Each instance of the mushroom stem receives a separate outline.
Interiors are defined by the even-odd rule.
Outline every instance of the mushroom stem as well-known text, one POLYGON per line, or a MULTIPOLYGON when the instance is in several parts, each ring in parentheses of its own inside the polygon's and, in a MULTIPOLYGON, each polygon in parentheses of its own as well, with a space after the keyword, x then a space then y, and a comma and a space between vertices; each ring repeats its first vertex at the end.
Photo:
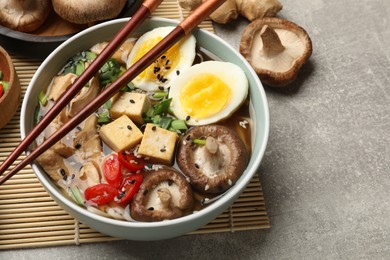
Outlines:
POLYGON ((267 25, 264 25, 261 30, 260 32, 260 36, 262 40, 263 44, 263 48, 261 51, 270 56, 273 55, 277 54, 282 52, 285 48, 282 44, 280 39, 278 35, 273 28, 267 25))
POLYGON ((160 188, 157 192, 157 193, 162 205, 166 208, 170 208, 171 196, 172 198, 171 193, 168 188, 160 188))
POLYGON ((209 153, 213 154, 217 153, 219 147, 218 143, 215 139, 214 137, 210 136, 208 138, 207 136, 206 143, 206 148, 209 153))

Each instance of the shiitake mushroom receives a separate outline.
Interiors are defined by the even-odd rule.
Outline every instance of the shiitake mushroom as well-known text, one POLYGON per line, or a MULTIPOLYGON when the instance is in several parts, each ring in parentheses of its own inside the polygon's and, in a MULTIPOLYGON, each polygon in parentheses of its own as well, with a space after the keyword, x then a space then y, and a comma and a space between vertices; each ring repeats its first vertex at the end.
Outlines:
POLYGON ((177 163, 182 172, 189 177, 192 187, 199 192, 216 194, 224 192, 234 184, 243 173, 248 163, 249 155, 247 150, 243 142, 238 135, 234 131, 227 127, 219 125, 206 125, 192 128, 187 133, 182 139, 178 146, 177 163), (196 144, 195 140, 205 140, 205 145, 196 144))

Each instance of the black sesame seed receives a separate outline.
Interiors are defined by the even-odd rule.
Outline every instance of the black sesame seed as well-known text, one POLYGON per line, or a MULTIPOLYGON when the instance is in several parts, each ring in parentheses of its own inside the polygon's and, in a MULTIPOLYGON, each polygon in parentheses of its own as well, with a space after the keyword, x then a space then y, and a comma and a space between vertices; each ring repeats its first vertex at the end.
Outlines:
POLYGON ((127 125, 127 129, 130 130, 132 130, 132 127, 129 125, 127 125))
POLYGON ((169 67, 165 67, 166 70, 168 70, 172 68, 168 66, 169 67))
POLYGON ((133 179, 134 180, 132 180, 128 183, 133 184, 137 181, 133 179))
POLYGON ((149 211, 153 211, 154 209, 154 207, 149 207, 148 209, 149 211))
POLYGON ((160 80, 161 80, 161 75, 159 74, 157 74, 157 79, 160 80))
POLYGON ((162 57, 161 55, 161 59, 165 59, 166 57, 164 54, 162 57))
POLYGON ((164 87, 162 86, 157 87, 160 89, 158 90, 164 90, 164 87))
POLYGON ((154 131, 158 128, 156 126, 152 126, 152 130, 154 131))
POLYGON ((199 169, 199 165, 195 163, 195 165, 194 163, 195 168, 199 169))
POLYGON ((163 83, 165 83, 168 79, 167 78, 163 78, 163 77, 159 80, 163 83))
POLYGON ((188 114, 185 119, 187 121, 191 119, 189 118, 191 118, 188 114))
POLYGON ((160 68, 158 67, 154 67, 154 74, 155 74, 160 71, 160 68))
POLYGON ((167 64, 171 61, 167 60, 165 64, 165 65, 169 65, 167 64))
POLYGON ((72 174, 71 177, 72 181, 75 177, 75 174, 72 174))
POLYGON ((128 100, 130 101, 130 103, 134 104, 136 102, 132 99, 128 100))
POLYGON ((67 176, 65 174, 63 177, 64 182, 65 181, 67 181, 67 176))
POLYGON ((77 126, 76 129, 80 131, 83 129, 79 126, 77 126))
POLYGON ((179 75, 180 73, 180 71, 178 70, 176 70, 176 74, 179 75))
POLYGON ((80 149, 81 148, 81 144, 77 143, 75 146, 76 149, 80 149))
POLYGON ((186 138, 187 141, 190 141, 191 137, 189 134, 186 138))
POLYGON ((64 176, 65 176, 66 173, 64 169, 60 168, 62 169, 59 170, 61 175, 64 176))
POLYGON ((161 147, 160 152, 166 152, 166 148, 162 148, 161 147))
POLYGON ((172 180, 168 180, 168 186, 170 186, 174 183, 173 182, 172 180))
POLYGON ((201 199, 200 204, 203 205, 205 204, 205 199, 203 199, 205 198, 201 199))
POLYGON ((147 195, 148 191, 149 190, 144 190, 143 195, 147 195))
POLYGON ((120 199, 124 196, 126 192, 124 191, 122 191, 122 192, 118 194, 117 198, 120 199))

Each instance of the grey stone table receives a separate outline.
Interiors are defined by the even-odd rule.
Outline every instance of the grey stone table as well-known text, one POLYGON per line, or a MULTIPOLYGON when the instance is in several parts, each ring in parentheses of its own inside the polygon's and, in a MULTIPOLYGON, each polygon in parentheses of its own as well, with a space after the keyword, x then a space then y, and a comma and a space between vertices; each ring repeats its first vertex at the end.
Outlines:
MULTIPOLYGON (((299 24, 307 30, 313 42, 314 51, 310 60, 304 67, 295 83, 288 90, 278 91, 265 86, 270 108, 271 124, 269 144, 261 168, 261 179, 267 203, 272 228, 269 232, 249 231, 219 234, 185 236, 165 241, 153 242, 137 242, 127 241, 37 249, 0 251, 0 259, 180 259, 184 258, 197 259, 343 259, 370 258, 390 258, 390 48, 390 0, 291 0, 287 1, 281 0, 284 6, 280 16, 299 24)), ((247 23, 242 19, 233 25, 216 27, 217 33, 238 49, 241 32, 247 23)))

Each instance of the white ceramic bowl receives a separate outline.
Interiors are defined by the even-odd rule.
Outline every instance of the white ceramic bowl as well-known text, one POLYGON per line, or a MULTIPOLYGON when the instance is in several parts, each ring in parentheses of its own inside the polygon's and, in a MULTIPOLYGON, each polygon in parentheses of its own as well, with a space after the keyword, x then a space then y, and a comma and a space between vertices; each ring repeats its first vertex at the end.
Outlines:
MULTIPOLYGON (((170 238, 182 235, 195 230, 201 227, 214 219, 230 206, 239 196, 256 172, 265 151, 269 132, 269 114, 266 96, 261 83, 248 62, 235 50, 220 38, 209 32, 199 29, 192 32, 197 40, 197 44, 214 54, 222 60, 234 63, 244 70, 249 81, 251 103, 250 108, 252 117, 254 121, 252 132, 253 152, 246 170, 233 187, 222 197, 207 207, 190 215, 173 220, 149 223, 129 222, 107 218, 88 211, 67 198, 51 180, 45 172, 36 164, 32 164, 33 169, 42 184, 53 198, 61 207, 78 220, 100 232, 113 236, 133 240, 157 240, 170 238)), ((95 43, 111 39, 119 29, 123 26, 127 19, 119 19, 97 25, 79 33, 62 44, 50 54, 38 69, 28 87, 21 109, 21 134, 23 139, 29 133, 33 126, 34 109, 37 105, 39 92, 50 83, 52 77, 58 73, 67 60, 78 52, 89 48, 95 43)), ((159 18, 151 18, 144 22, 136 31, 137 35, 159 26, 177 26, 177 21, 159 18)))

